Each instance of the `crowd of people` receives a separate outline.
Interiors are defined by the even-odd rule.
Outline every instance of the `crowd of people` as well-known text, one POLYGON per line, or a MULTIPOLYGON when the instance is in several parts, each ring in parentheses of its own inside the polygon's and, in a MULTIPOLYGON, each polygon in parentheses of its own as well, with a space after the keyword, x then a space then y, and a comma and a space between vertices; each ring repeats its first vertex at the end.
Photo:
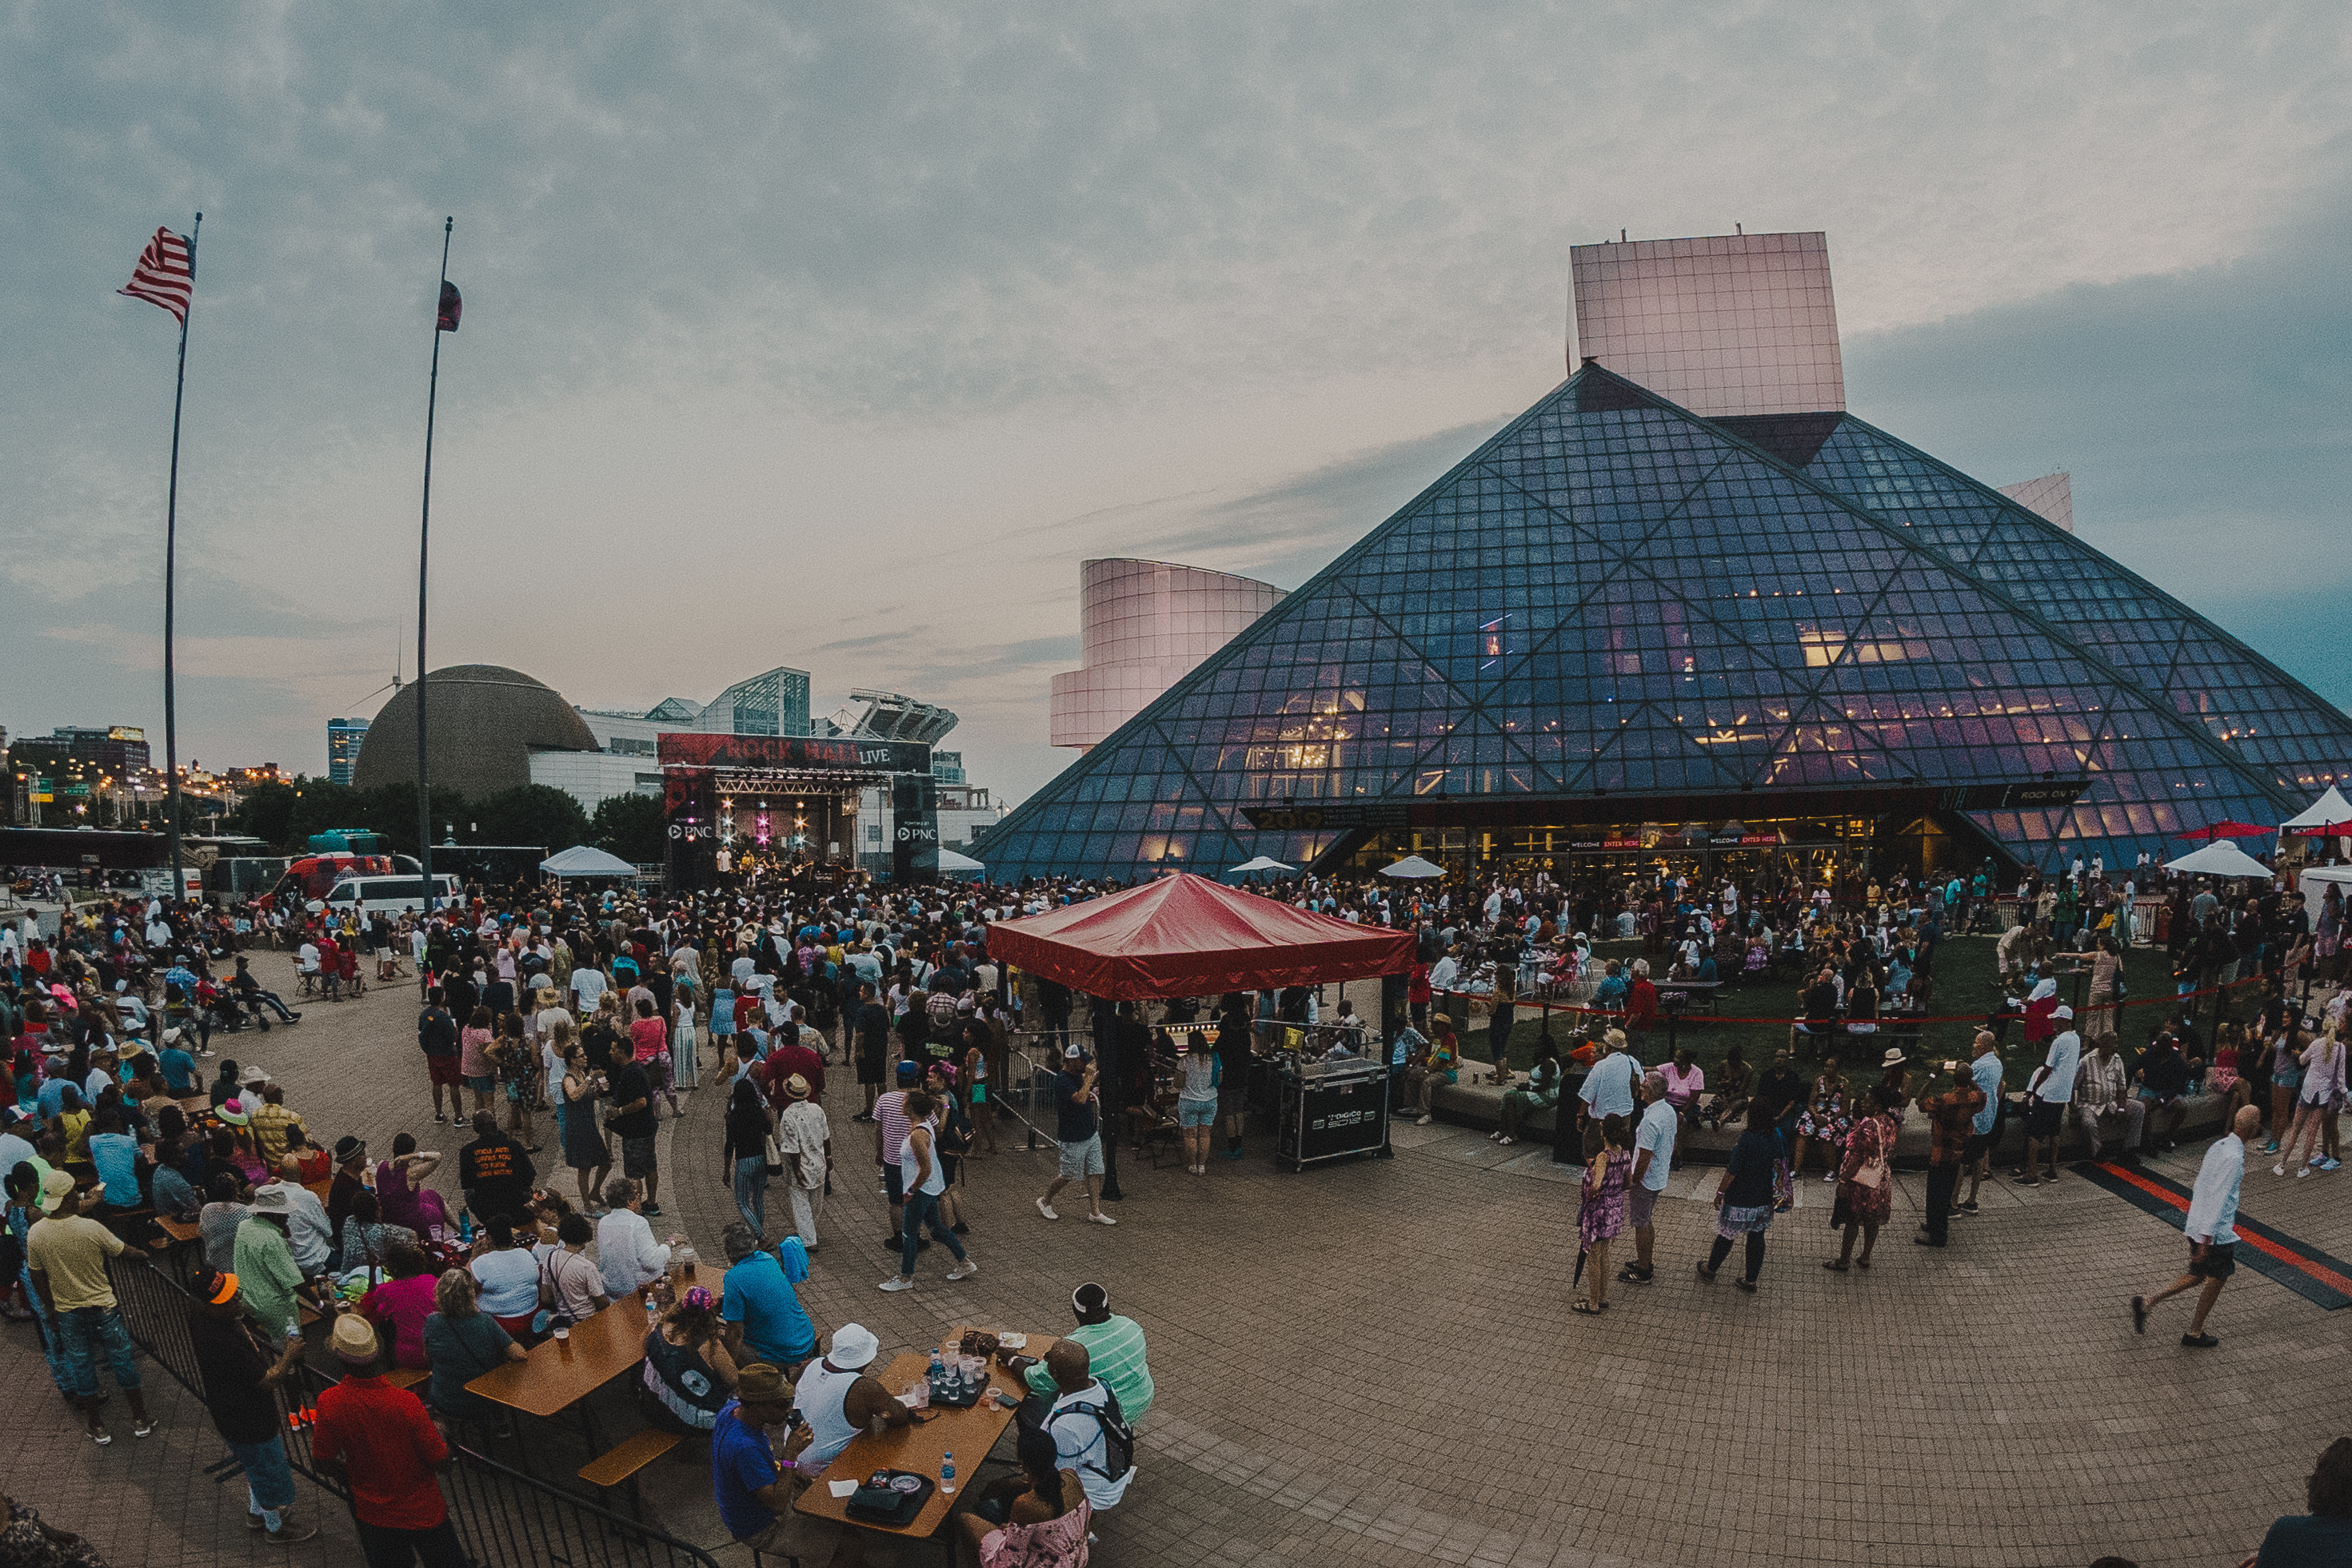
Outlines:
MULTIPOLYGON (((1570 1115, 1582 1158, 1575 1312, 1608 1312, 1611 1284, 1647 1285, 1658 1268, 1654 1207, 1696 1127, 1740 1128, 1714 1194, 1717 1218, 1702 1280, 1742 1252, 1735 1285, 1758 1290, 1768 1230, 1817 1157, 1835 1192, 1833 1273, 1872 1270, 1901 1125, 1916 1114, 1928 1129, 1928 1204, 1917 1243, 1947 1246, 1954 1217, 1973 1216, 2004 1115, 2026 1117, 2022 1181, 2057 1179, 2057 1145, 2070 1126, 2126 1156, 2171 1141, 2189 1094, 2223 1092, 2247 1143, 2269 1116, 2276 1172, 2334 1170, 2346 1071, 2341 999, 2306 1019, 2295 996, 2341 966, 2343 910, 2333 893, 2315 919, 2278 892, 2240 900, 2174 886, 2148 919, 2145 870, 2112 875, 2096 864, 2025 882, 1997 946, 1997 998, 1968 1000, 2000 1018, 1962 1061, 1929 1063, 1876 1045, 1877 1026, 1935 998, 1937 946, 1996 924, 1990 876, 1759 885, 1695 876, 1563 886, 1541 875, 1419 888, 1307 878, 1268 893, 1340 918, 1416 929, 1421 951, 1394 1014, 1366 1020, 1311 988, 1137 1007, 1099 1005, 991 958, 989 925, 1101 891, 1079 883, 901 892, 779 883, 666 899, 476 890, 452 909, 360 921, 125 900, 73 907, 55 937, 0 926, 0 1020, 12 1042, 17 1107, 0 1137, 18 1315, 37 1319, 57 1385, 103 1444, 101 1363, 147 1435, 135 1358, 104 1285, 104 1260, 142 1246, 150 1215, 197 1225, 205 1269, 196 1290, 225 1386, 267 1388, 306 1306, 336 1318, 329 1338, 350 1366, 426 1371, 418 1392, 345 1382, 384 1405, 396 1394, 449 1422, 500 1420, 465 1384, 558 1328, 641 1291, 656 1304, 638 1393, 649 1423, 709 1438, 723 1514, 740 1540, 799 1532, 787 1501, 866 1422, 873 1336, 851 1323, 822 1336, 799 1301, 835 1179, 871 1158, 891 1210, 889 1292, 919 1289, 921 1252, 939 1247, 952 1281, 976 1274, 963 1164, 992 1153, 1011 1088, 1033 1080, 1050 1105, 1058 1170, 1034 1207, 1050 1223, 1079 1195, 1087 1222, 1116 1224, 1118 1141, 1130 1110, 1166 1104, 1193 1176, 1240 1153, 1254 1060, 1303 1025, 1322 1051, 1386 1056, 1400 1112, 1425 1120, 1463 1061, 1458 1017, 1483 1008, 1500 1069, 1520 996, 1570 997, 1584 1009, 1504 1095, 1497 1142, 1515 1142, 1544 1111, 1570 1115), (302 1017, 251 973, 250 948, 266 942, 295 955, 295 1002, 328 1006, 374 981, 418 987, 419 1115, 379 1161, 355 1134, 321 1145, 278 1085, 215 1054, 215 1040, 302 1017), (1652 1051, 1660 1009, 1657 971, 1668 985, 1793 977, 1803 998, 1788 1045, 1759 1066, 1652 1051), (706 1085, 732 1207, 720 1293, 686 1280, 684 1238, 664 1234, 656 1127, 706 1085), (2260 979, 2255 1007, 2200 1037, 2191 1008, 2169 1012, 2142 1051, 2121 1049, 2122 956, 2137 939, 2166 949, 2183 993, 2260 979), (2008 1021, 2035 1062, 2021 1102, 2005 1092, 2008 1021), (871 1132, 872 1148, 837 1158, 829 1103, 871 1132), (2057 977, 2079 967, 2091 982, 2081 1019, 2056 999, 2057 977), (447 1159, 418 1140, 430 1123, 472 1134, 447 1159), (780 1453, 767 1434, 780 1407, 803 1417, 780 1453), (1839 1066, 1861 1053, 1876 1075, 1853 1082, 1839 1066), (1593 931, 1641 953, 1601 956, 1593 931)), ((1021 1369, 1054 1406, 1103 1386, 1130 1425, 1150 1402, 1139 1334, 1087 1286, 1064 1363, 1021 1369)), ((1019 1483, 966 1542, 979 1555, 1020 1526, 1055 1542, 1116 1501, 1094 1469, 1024 1438, 1019 1483)), ((2232 1232, 2217 1197, 2190 1276, 2135 1303, 2135 1317, 2195 1281, 2207 1285, 2185 1343, 2200 1343, 2232 1232)), ((251 1523, 274 1539, 303 1536, 268 1461, 247 1466, 251 1523)), ((394 1525, 429 1563, 442 1520, 394 1525)), ((1088 1418, 1064 1423, 1089 1443, 1118 1440, 1088 1418)))

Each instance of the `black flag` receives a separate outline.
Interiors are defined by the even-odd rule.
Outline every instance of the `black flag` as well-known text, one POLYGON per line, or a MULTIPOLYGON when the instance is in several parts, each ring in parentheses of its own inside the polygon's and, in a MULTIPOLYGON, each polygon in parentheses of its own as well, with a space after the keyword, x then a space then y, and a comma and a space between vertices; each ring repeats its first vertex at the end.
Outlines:
POLYGON ((436 326, 437 330, 454 332, 458 329, 463 308, 459 289, 453 284, 444 279, 441 289, 436 326))

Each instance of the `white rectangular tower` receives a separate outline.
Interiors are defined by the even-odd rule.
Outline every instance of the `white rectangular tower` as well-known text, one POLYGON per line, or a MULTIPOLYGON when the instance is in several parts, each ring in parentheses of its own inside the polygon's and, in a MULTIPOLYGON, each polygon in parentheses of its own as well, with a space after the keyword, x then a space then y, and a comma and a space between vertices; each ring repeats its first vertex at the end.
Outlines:
POLYGON ((1570 371, 1585 357, 1704 417, 1843 411, 1845 401, 1825 235, 1816 232, 1611 243, 1570 247, 1577 340, 1569 359, 1570 371))

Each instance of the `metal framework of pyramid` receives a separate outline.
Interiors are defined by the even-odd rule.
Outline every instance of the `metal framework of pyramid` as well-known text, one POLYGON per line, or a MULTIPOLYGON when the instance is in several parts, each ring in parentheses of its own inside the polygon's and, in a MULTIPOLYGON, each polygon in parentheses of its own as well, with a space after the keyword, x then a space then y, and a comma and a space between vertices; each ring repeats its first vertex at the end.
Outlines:
POLYGON ((1262 853, 1303 865, 1361 841, 1361 826, 1433 801, 1532 821, 1549 811, 1731 815, 1902 789, 1932 790, 2012 861, 2041 864, 2080 849, 2126 864, 2185 829, 2228 816, 2274 822, 2352 771, 2352 720, 2234 639, 2065 531, 1849 414, 1703 420, 1591 362, 1009 815, 985 840, 992 875, 1139 876, 1171 865, 1211 869, 1262 853), (2064 805, 2035 807, 2034 783, 2072 780, 2064 805))

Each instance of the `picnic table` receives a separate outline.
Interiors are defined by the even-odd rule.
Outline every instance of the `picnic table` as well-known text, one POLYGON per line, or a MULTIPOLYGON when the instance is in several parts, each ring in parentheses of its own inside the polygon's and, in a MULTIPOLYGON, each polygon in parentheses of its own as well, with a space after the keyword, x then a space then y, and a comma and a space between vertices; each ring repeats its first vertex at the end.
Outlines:
MULTIPOLYGON (((1013 1409, 997 1408, 985 1398, 970 1408, 932 1407, 917 1415, 917 1424, 887 1430, 879 1437, 861 1433, 838 1455, 817 1482, 806 1488, 793 1505, 798 1511, 884 1535, 928 1541, 940 1531, 984 1458, 1013 1418, 1013 1409), (936 1478, 947 1452, 962 1453, 955 1495, 935 1490, 913 1521, 902 1527, 880 1526, 852 1519, 847 1512, 848 1497, 834 1497, 830 1482, 862 1480, 877 1469, 894 1469, 936 1478)), ((878 1377, 885 1388, 895 1393, 927 1377, 929 1348, 899 1354, 878 1377)), ((1013 1396, 1016 1403, 1029 1395, 1026 1384, 992 1359, 989 1368, 989 1385, 1013 1396)), ((1055 1339, 1033 1333, 1018 1354, 1042 1358, 1055 1339)), ((966 1329, 957 1326, 943 1337, 947 1344, 959 1343, 966 1329)))
POLYGON ((647 1330, 644 1291, 629 1293, 572 1326, 569 1340, 547 1339, 529 1351, 524 1361, 505 1363, 468 1382, 467 1391, 525 1414, 546 1417, 558 1415, 616 1377, 634 1370, 645 1359, 644 1342, 647 1330))

